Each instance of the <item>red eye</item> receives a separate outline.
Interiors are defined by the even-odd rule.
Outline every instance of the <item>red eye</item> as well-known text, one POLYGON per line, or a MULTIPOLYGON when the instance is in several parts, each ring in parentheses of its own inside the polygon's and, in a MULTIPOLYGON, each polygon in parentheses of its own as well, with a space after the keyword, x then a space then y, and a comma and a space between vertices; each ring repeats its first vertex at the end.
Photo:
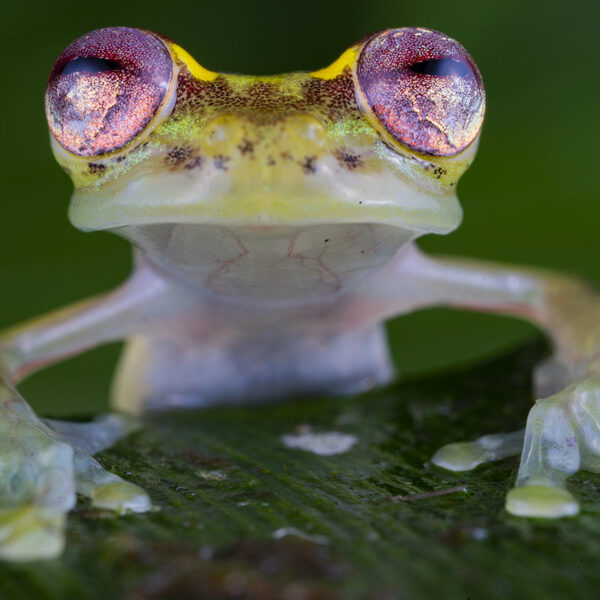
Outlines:
POLYGON ((59 144, 72 153, 82 156, 98 156, 121 148, 141 133, 163 106, 173 78, 173 64, 168 48, 158 36, 149 32, 125 27, 115 27, 96 30, 74 41, 59 57, 50 74, 46 91, 46 113, 50 131, 59 144))
POLYGON ((485 105, 485 96, 481 77, 476 65, 463 47, 455 41, 438 32, 417 28, 405 28, 381 32, 369 40, 363 48, 358 61, 356 74, 360 99, 365 108, 373 113, 384 128, 398 142, 422 154, 440 156, 453 156, 467 148, 476 138, 481 128, 485 105))

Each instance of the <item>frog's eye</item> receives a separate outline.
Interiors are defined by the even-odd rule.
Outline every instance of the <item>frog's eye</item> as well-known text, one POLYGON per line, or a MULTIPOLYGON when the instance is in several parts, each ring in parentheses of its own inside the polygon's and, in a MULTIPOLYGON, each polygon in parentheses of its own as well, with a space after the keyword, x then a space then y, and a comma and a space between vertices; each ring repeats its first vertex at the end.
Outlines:
POLYGON ((98 156, 118 150, 136 138, 158 116, 172 108, 174 72, 173 61, 168 47, 158 36, 150 32, 126 27, 115 27, 96 30, 74 41, 59 57, 50 74, 46 91, 46 114, 50 130, 56 141, 64 148, 74 154, 82 156, 98 156))
POLYGON ((453 156, 464 150, 476 139, 482 124, 485 105, 485 95, 480 74, 473 60, 460 44, 438 32, 417 28, 405 28, 380 32, 365 43, 355 68, 359 100, 364 110, 376 117, 377 121, 392 138, 401 144, 421 154, 439 156, 453 156))

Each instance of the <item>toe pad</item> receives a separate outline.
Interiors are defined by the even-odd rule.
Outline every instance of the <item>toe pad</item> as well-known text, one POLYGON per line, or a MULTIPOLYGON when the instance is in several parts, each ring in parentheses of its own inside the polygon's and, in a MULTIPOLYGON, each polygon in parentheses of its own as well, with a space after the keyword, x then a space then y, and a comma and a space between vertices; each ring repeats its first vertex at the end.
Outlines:
POLYGON ((560 488, 541 485, 525 485, 511 490, 507 495, 505 507, 508 512, 516 516, 551 518, 557 518, 576 515, 579 511, 579 504, 567 490, 560 488))
POLYGON ((113 510, 119 513, 134 512, 146 512, 150 510, 151 506, 151 500, 143 489, 131 483, 121 480, 117 480, 98 485, 93 491, 91 496, 93 505, 98 508, 113 510))

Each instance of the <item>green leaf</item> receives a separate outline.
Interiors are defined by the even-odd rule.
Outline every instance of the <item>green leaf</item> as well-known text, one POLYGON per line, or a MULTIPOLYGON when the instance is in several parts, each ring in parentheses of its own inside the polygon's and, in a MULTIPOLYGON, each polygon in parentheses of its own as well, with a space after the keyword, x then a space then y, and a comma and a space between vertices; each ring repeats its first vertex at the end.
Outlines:
POLYGON ((464 474, 447 473, 427 463, 434 451, 444 443, 522 427, 531 401, 529 383, 531 367, 543 354, 538 344, 491 363, 434 379, 397 384, 355 398, 321 398, 276 405, 154 415, 144 430, 99 456, 104 465, 148 490, 157 508, 152 514, 118 517, 92 509, 82 501, 69 519, 68 549, 62 558, 52 562, 0 566, 0 598, 62 599, 67 598, 188 599, 323 599, 536 598, 593 597, 597 591, 600 526, 599 476, 586 474, 573 478, 572 488, 583 501, 581 516, 554 522, 513 518, 503 511, 504 496, 514 480, 518 459, 507 460, 464 474), (284 446, 280 436, 310 427, 311 431, 335 431, 355 435, 359 442, 346 452, 328 457, 284 446))

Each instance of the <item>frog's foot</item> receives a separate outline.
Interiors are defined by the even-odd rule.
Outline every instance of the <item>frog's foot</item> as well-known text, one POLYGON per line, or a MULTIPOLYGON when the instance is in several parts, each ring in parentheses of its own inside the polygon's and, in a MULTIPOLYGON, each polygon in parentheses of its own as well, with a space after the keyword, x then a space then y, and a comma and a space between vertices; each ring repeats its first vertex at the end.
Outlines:
POLYGON ((130 512, 146 512, 151 509, 151 502, 147 493, 140 487, 124 480, 115 474, 105 470, 96 460, 78 448, 74 448, 75 482, 77 492, 90 498, 93 506, 123 514, 130 512))
MULTIPOLYGON (((64 526, 66 513, 75 505, 77 491, 89 496, 95 506, 120 512, 149 510, 150 502, 145 492, 139 488, 106 471, 92 458, 75 444, 71 444, 53 429, 39 419, 14 388, 0 380, 0 560, 29 560, 53 558, 61 553, 65 543, 64 526)), ((124 430, 124 426, 105 420, 102 425, 108 438, 108 431, 124 430)), ((100 447, 98 439, 94 439, 95 446, 100 447)))
POLYGON ((17 561, 26 561, 55 558, 62 553, 65 544, 64 527, 66 513, 34 505, 27 505, 18 508, 6 509, 0 509, 0 560, 17 561))
POLYGON ((590 378, 569 386, 562 392, 537 402, 529 414, 521 463, 515 488, 509 492, 506 502, 506 510, 514 515, 538 517, 558 517, 576 515, 579 511, 579 504, 567 490, 565 485, 567 477, 581 469, 600 473, 600 378, 590 378))
POLYGON ((569 386, 558 394, 536 402, 529 415, 525 431, 511 434, 500 434, 485 436, 473 442, 450 444, 440 449, 432 459, 434 464, 453 471, 462 471, 472 469, 482 463, 518 454, 522 445, 521 462, 515 488, 507 494, 506 509, 509 513, 520 516, 553 518, 576 515, 579 511, 579 504, 566 488, 566 479, 580 469, 600 472, 600 379, 588 379, 569 386))
POLYGON ((525 431, 521 430, 516 432, 485 435, 474 441, 448 444, 437 451, 432 458, 433 464, 452 471, 466 471, 471 470, 483 463, 500 460, 507 457, 517 455, 521 453, 525 431))
POLYGON ((27 405, 12 389, 0 386, 0 558, 11 560, 30 560, 58 556, 64 545, 64 515, 75 505, 74 465, 72 448, 39 420, 27 405))
POLYGON ((8 451, 5 439, 0 440, 0 559, 16 561, 53 558, 61 554, 65 544, 64 527, 66 513, 75 505, 75 491, 91 498, 93 506, 123 514, 127 512, 144 512, 151 508, 150 499, 144 490, 103 469, 97 461, 77 448, 69 445, 54 435, 42 425, 39 430, 27 433, 27 439, 12 438, 13 447, 8 451))
POLYGON ((141 488, 122 479, 118 476, 103 469, 101 465, 90 456, 115 444, 118 440, 139 429, 139 421, 129 415, 109 414, 96 418, 93 422, 83 423, 49 420, 44 421, 57 432, 74 448, 75 483, 77 492, 90 498, 94 507, 111 510, 121 514, 128 512, 145 512, 151 509, 151 502, 146 492, 141 488))

